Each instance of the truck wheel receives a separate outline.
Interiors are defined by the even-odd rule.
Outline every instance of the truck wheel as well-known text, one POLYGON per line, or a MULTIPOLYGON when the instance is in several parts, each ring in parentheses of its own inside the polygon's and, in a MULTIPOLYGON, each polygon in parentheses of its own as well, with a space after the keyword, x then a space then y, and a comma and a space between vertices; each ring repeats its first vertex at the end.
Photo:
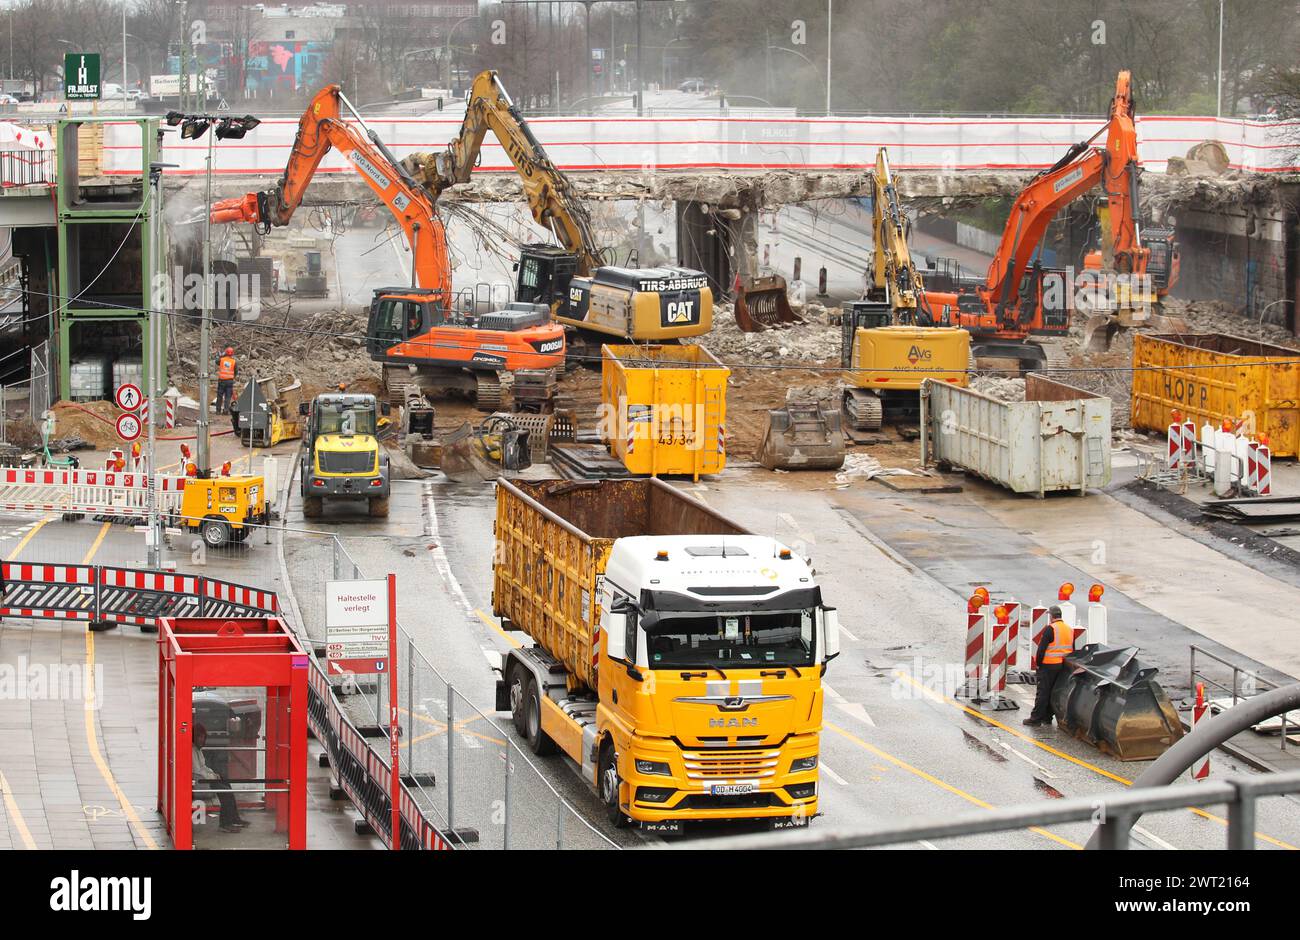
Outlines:
POLYGON ((389 515, 389 497, 371 497, 368 501, 368 513, 370 517, 385 518, 389 515))
POLYGON ((536 681, 530 678, 527 683, 525 699, 526 717, 524 734, 533 753, 539 756, 548 756, 555 753, 555 744, 541 728, 541 710, 540 701, 541 691, 536 681))
POLYGON ((512 717, 516 730, 521 737, 527 737, 527 720, 526 697, 528 693, 528 688, 531 683, 527 671, 521 667, 516 667, 511 673, 509 684, 509 697, 512 717))
POLYGON ((323 512, 323 501, 321 497, 317 496, 308 496, 303 498, 303 516, 306 518, 319 518, 323 512))
POLYGON ((630 825, 630 820, 621 810, 619 800, 620 783, 617 770, 617 756, 612 746, 607 746, 602 749, 599 768, 599 795, 606 808, 607 817, 614 828, 625 828, 630 825))
POLYGON ((230 541, 230 528, 224 520, 214 519, 204 519, 200 526, 200 534, 203 541, 208 548, 221 548, 230 541))

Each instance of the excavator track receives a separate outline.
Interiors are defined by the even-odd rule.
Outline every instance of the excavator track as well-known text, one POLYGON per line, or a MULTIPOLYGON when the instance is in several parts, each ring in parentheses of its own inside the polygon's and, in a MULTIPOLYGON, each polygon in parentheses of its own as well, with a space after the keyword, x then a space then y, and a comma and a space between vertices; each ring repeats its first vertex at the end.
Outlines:
POLYGON ((405 367, 397 367, 384 365, 381 371, 381 377, 383 397, 390 405, 393 410, 403 407, 406 402, 406 386, 413 384, 414 380, 405 367))
POLYGON ((855 388, 846 388, 844 396, 844 409, 851 429, 855 431, 876 431, 881 428, 883 420, 883 403, 879 396, 867 390, 855 388))
POLYGON ((475 403, 477 410, 490 413, 499 410, 504 397, 504 391, 501 381, 500 373, 493 371, 480 371, 475 373, 476 384, 475 403))

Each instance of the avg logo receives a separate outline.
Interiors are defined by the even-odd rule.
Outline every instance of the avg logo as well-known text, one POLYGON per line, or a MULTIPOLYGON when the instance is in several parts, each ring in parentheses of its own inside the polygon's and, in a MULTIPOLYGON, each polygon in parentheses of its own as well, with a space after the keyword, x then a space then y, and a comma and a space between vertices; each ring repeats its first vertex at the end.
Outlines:
POLYGON ((932 358, 932 351, 927 349, 923 350, 918 345, 914 344, 909 348, 908 360, 913 366, 920 360, 928 360, 932 358))

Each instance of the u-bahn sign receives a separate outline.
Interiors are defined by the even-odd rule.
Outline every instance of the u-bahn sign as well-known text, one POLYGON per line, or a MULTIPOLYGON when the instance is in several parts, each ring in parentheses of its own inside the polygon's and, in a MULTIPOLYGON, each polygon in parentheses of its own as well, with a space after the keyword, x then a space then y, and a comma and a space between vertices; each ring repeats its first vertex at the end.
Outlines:
POLYGON ((65 98, 72 100, 97 100, 101 98, 100 57, 99 53, 66 53, 64 57, 64 74, 65 98))

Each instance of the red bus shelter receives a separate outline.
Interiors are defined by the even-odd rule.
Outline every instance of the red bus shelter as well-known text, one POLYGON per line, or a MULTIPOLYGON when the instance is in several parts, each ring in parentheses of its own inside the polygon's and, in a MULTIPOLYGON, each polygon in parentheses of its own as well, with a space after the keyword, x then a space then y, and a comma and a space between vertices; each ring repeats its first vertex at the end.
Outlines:
POLYGON ((273 847, 306 848, 307 711, 309 658, 292 631, 280 617, 260 618, 161 618, 158 639, 158 804, 176 849, 194 849, 195 824, 204 825, 202 847, 223 848, 273 847), (225 801, 241 810, 241 826, 209 830, 208 804, 225 801), (204 744, 198 755, 204 766, 194 759, 197 729, 204 744))

